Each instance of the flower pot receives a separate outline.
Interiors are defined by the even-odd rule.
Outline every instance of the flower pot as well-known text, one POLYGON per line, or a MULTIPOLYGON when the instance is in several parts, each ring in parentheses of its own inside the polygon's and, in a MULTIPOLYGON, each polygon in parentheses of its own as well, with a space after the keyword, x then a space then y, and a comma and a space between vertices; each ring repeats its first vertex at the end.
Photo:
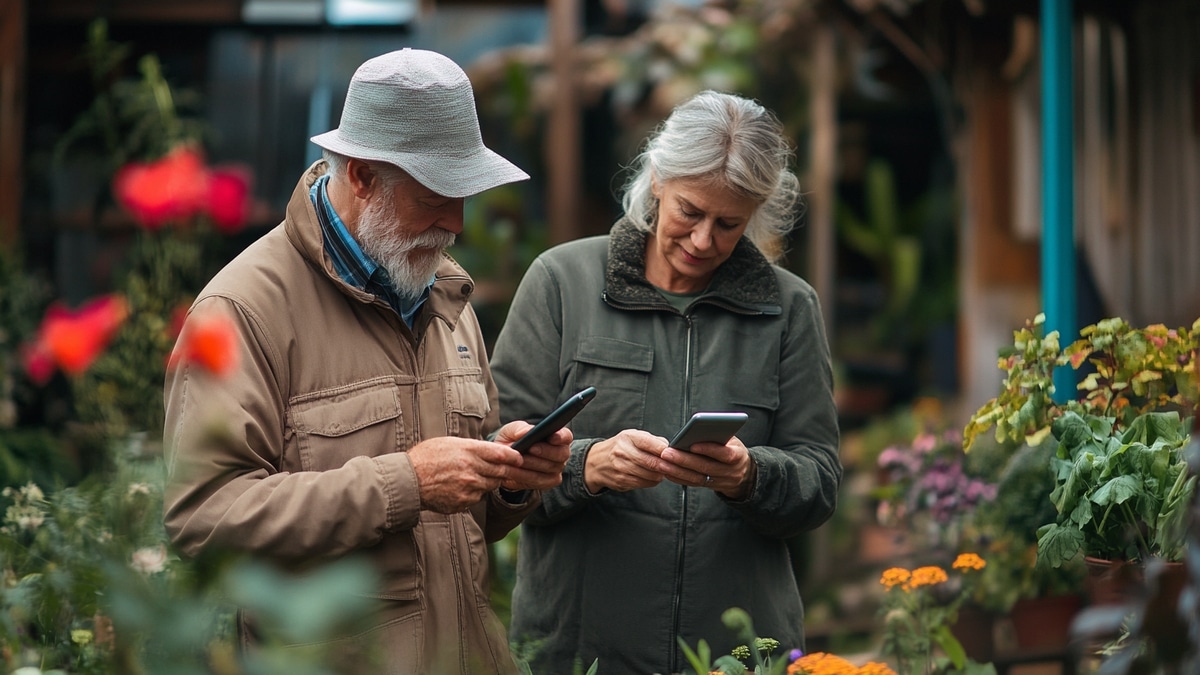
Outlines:
POLYGON ((987 663, 992 662, 995 650, 994 629, 994 617, 992 613, 978 606, 966 604, 959 609, 956 622, 951 626, 951 631, 962 646, 968 658, 978 663, 987 663))
POLYGON ((1083 604, 1079 595, 1069 594, 1022 598, 1015 603, 1010 612, 1010 616, 1018 648, 1028 650, 1039 650, 1066 647, 1069 643, 1071 623, 1083 604))
POLYGON ((1188 581, 1187 567, 1181 562, 1161 562, 1163 566, 1151 585, 1146 578, 1145 564, 1085 558, 1088 572, 1085 587, 1092 605, 1123 605, 1130 611, 1141 611, 1144 617, 1143 629, 1163 644, 1183 644, 1189 639, 1189 626, 1180 616, 1178 609, 1181 594, 1188 581))
MULTIPOLYGON (((1084 586, 1090 605, 1116 605, 1125 604, 1137 599, 1145 577, 1143 565, 1139 562, 1115 561, 1091 557, 1084 557, 1087 573, 1084 586)), ((1186 569, 1182 562, 1167 562, 1160 580, 1160 596, 1173 599, 1178 597, 1186 581, 1186 569)))
POLYGON ((859 535, 859 550, 858 557, 863 563, 874 564, 894 561, 912 554, 913 550, 909 536, 907 531, 901 528, 885 526, 873 523, 867 523, 862 526, 859 535))

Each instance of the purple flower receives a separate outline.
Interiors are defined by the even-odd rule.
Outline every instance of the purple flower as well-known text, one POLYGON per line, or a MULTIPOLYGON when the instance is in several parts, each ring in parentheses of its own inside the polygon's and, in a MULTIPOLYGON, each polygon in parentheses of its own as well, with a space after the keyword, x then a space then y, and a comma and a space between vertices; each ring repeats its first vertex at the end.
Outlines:
POLYGON ((805 654, 799 649, 794 649, 789 652, 788 657, 789 662, 795 661, 801 658, 805 654))

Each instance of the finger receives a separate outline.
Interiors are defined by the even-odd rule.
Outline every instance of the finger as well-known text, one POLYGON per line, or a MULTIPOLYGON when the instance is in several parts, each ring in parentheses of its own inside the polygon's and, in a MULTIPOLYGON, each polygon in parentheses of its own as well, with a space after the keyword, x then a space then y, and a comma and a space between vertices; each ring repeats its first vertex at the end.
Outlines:
POLYGON ((514 420, 501 427, 496 436, 496 441, 500 443, 511 443, 516 441, 533 428, 532 424, 523 420, 514 420))
POLYGON ((548 490, 560 485, 562 479, 561 474, 552 474, 533 472, 528 472, 517 470, 511 477, 502 483, 505 488, 513 490, 548 490))

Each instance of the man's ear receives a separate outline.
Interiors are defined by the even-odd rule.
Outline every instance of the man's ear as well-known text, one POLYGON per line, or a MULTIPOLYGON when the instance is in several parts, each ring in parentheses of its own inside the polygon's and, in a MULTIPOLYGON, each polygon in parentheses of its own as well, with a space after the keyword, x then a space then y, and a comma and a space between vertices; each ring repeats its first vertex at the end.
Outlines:
POLYGON ((347 160, 346 171, 348 182, 355 196, 361 199, 366 199, 371 193, 378 180, 377 176, 367 162, 353 158, 347 160))

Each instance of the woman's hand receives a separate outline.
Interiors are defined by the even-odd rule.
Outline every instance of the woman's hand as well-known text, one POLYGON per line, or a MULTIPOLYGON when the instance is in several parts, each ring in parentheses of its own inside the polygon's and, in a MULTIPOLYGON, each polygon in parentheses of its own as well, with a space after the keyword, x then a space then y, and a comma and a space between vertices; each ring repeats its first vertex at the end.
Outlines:
POLYGON ((745 445, 735 436, 724 445, 716 443, 695 443, 686 451, 671 447, 661 451, 659 469, 667 479, 681 485, 696 487, 707 487, 735 500, 745 499, 753 487, 758 467, 751 458, 745 445))
POLYGON ((589 492, 597 493, 606 488, 623 492, 631 490, 652 487, 661 482, 664 476, 659 469, 662 463, 658 455, 666 448, 666 439, 641 430, 627 429, 609 439, 595 443, 590 449, 585 462, 584 481, 589 492))

